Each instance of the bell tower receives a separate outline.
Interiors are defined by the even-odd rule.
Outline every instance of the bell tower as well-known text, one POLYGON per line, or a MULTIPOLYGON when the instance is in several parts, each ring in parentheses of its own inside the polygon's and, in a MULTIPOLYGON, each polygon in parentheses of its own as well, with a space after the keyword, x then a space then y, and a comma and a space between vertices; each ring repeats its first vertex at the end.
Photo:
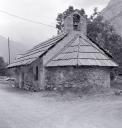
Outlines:
POLYGON ((79 31, 84 34, 86 35, 87 33, 87 21, 86 17, 81 15, 78 11, 75 11, 75 12, 71 14, 64 19, 64 31, 66 32, 75 31, 79 31))

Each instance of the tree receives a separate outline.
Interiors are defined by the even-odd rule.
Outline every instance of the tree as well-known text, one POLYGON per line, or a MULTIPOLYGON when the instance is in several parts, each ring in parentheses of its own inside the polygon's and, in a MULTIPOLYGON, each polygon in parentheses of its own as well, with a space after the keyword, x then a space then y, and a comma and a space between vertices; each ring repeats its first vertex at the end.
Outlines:
POLYGON ((117 49, 118 51, 122 46, 122 40, 120 36, 116 33, 113 27, 109 22, 104 20, 103 16, 98 12, 97 13, 97 9, 94 9, 94 11, 93 16, 92 14, 88 21, 87 29, 87 33, 88 37, 98 44, 100 44, 98 45, 104 49, 110 53, 108 54, 114 55, 117 49))
POLYGON ((94 12, 88 20, 87 31, 87 35, 92 41, 96 42, 99 46, 100 47, 103 49, 112 56, 112 57, 120 66, 119 70, 121 70, 122 72, 121 68, 122 70, 122 59, 121 61, 122 55, 120 54, 122 50, 122 40, 121 36, 117 34, 113 27, 108 21, 104 20, 103 16, 98 12, 95 9, 94 12))
MULTIPOLYGON (((113 59, 114 59, 118 62, 120 63, 121 59, 118 52, 121 51, 122 51, 122 39, 115 31, 113 27, 108 21, 104 20, 103 16, 99 13, 97 8, 95 8, 93 13, 90 17, 91 18, 87 18, 88 23, 87 26, 87 35, 93 42, 98 43, 96 44, 107 52, 105 53, 109 53, 112 57, 113 55, 113 59)), ((57 27, 58 31, 62 30, 63 26, 63 22, 66 17, 70 14, 76 10, 79 11, 80 14, 84 16, 88 17, 86 14, 84 9, 78 10, 79 9, 74 9, 71 5, 69 8, 62 13, 59 14, 57 18, 57 27)))
POLYGON ((4 57, 0 57, 0 75, 2 76, 7 75, 6 63, 5 62, 3 58, 4 57))
POLYGON ((78 9, 74 9, 74 7, 73 6, 69 6, 69 8, 62 13, 59 13, 56 20, 57 20, 56 28, 58 29, 58 32, 62 31, 64 26, 64 19, 72 13, 76 11, 76 10, 82 15, 85 15, 85 10, 83 9, 78 10, 78 9))

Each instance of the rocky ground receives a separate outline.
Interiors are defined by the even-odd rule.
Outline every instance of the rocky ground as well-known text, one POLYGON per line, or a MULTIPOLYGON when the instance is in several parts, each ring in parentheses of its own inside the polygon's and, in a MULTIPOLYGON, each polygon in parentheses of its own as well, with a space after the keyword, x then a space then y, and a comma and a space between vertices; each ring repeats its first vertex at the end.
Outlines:
POLYGON ((122 96, 116 96, 111 94, 109 95, 102 95, 90 96, 78 97, 72 94, 69 94, 61 96, 60 94, 51 93, 47 92, 42 92, 34 93, 23 91, 22 90, 10 87, 8 84, 0 84, 0 128, 122 128, 122 96))

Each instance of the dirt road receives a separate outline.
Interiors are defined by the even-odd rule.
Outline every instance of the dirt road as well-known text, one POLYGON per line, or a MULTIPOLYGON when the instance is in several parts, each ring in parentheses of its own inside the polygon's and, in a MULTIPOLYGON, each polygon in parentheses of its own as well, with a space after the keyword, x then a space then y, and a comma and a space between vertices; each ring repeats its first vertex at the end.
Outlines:
POLYGON ((120 96, 96 96, 92 97, 76 98, 67 98, 59 96, 47 96, 46 94, 39 92, 41 93, 32 93, 9 87, 8 85, 4 85, 0 84, 0 128, 122 128, 122 97, 120 96))

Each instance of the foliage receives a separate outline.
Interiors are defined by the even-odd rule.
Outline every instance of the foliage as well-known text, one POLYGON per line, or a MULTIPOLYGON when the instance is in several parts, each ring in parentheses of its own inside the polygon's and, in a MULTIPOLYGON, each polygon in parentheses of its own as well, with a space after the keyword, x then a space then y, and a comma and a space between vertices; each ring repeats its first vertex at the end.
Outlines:
MULTIPOLYGON (((115 31, 113 27, 108 21, 104 20, 103 16, 99 13, 97 8, 95 8, 93 14, 88 18, 87 19, 88 23, 87 24, 87 36, 94 42, 98 44, 96 45, 98 45, 105 51, 111 55, 115 61, 117 61, 120 65, 122 64, 122 60, 121 59, 122 55, 120 53, 122 50, 122 39, 115 31)), ((88 17, 85 12, 84 9, 79 10, 75 9, 71 6, 69 8, 62 13, 60 13, 57 17, 57 26, 56 26, 58 30, 58 31, 62 30, 63 26, 63 22, 66 17, 70 14, 76 10, 80 12, 80 14, 85 16, 88 17)))
POLYGON ((4 61, 3 57, 0 57, 0 74, 1 76, 5 76, 7 74, 6 63, 4 61))
POLYGON ((92 14, 88 21, 87 30, 87 34, 89 38, 95 42, 102 48, 110 54, 115 58, 116 58, 117 53, 118 55, 117 51, 122 47, 122 40, 120 36, 116 33, 112 25, 107 21, 106 22, 101 14, 100 16, 100 13, 96 11, 96 10, 95 8, 93 15, 92 14))
POLYGON ((112 56, 112 58, 120 65, 119 72, 120 70, 119 74, 122 71, 120 71, 122 68, 121 68, 122 66, 122 53, 121 55, 122 51, 122 40, 121 36, 117 34, 113 27, 108 21, 104 20, 103 16, 98 12, 96 11, 98 10, 94 10, 94 12, 88 20, 87 30, 87 34, 90 39, 95 42, 103 49, 112 56))
POLYGON ((74 7, 73 6, 69 6, 69 8, 62 13, 59 13, 56 20, 57 20, 56 29, 57 27, 58 31, 61 31, 63 29, 64 25, 64 19, 72 13, 76 11, 76 10, 82 15, 85 15, 85 10, 83 9, 78 10, 78 9, 74 9, 74 7))

